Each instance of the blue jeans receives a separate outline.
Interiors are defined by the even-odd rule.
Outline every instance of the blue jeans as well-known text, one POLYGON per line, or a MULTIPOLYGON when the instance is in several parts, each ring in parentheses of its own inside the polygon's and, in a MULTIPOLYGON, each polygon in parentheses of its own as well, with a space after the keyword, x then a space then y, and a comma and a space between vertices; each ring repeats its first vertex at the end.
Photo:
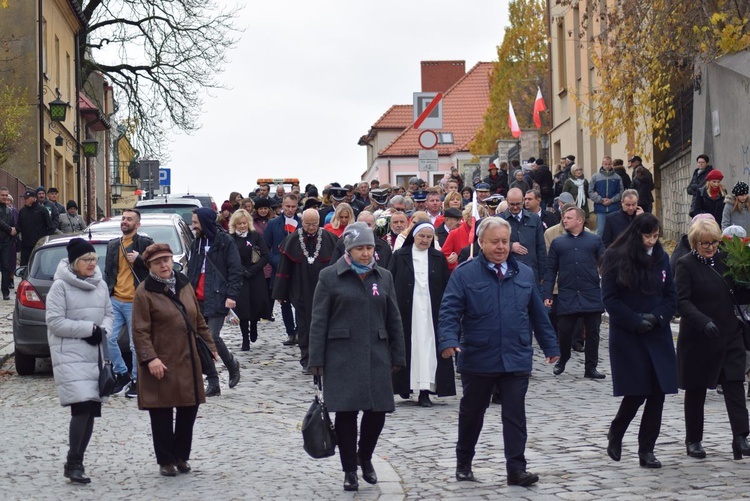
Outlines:
POLYGON ((137 379, 137 359, 132 336, 132 303, 124 302, 111 298, 114 316, 113 327, 113 333, 107 338, 109 352, 113 365, 115 373, 119 375, 127 373, 127 368, 117 341, 119 333, 123 325, 127 325, 128 336, 132 357, 132 375, 133 379, 137 379))

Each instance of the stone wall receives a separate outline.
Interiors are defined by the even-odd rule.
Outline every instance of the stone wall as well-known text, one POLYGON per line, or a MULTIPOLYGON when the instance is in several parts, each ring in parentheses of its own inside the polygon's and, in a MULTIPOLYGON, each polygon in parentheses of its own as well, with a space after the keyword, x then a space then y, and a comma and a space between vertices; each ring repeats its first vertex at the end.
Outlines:
POLYGON ((690 219, 689 213, 692 197, 687 194, 686 190, 692 175, 691 150, 689 149, 663 165, 659 166, 661 181, 660 189, 656 194, 658 205, 661 209, 659 215, 663 228, 663 239, 678 241, 681 236, 687 232, 690 219))

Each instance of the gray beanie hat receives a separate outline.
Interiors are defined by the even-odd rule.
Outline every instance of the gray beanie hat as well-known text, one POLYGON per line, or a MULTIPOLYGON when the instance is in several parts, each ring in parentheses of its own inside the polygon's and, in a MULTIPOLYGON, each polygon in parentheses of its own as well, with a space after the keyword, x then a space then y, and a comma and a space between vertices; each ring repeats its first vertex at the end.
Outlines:
POLYGON ((365 223, 357 222, 348 225, 342 235, 343 241, 347 252, 355 247, 362 246, 375 246, 374 233, 365 223))

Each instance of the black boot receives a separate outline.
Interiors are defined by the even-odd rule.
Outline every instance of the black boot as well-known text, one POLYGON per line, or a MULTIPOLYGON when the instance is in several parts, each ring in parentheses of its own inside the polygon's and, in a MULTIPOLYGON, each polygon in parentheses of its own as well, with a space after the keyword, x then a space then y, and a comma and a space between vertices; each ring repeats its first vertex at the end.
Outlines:
POLYGON ((209 381, 208 385, 205 391, 205 396, 207 397, 220 396, 221 394, 221 390, 217 380, 216 382, 209 381))
POLYGON ((228 368, 229 376, 229 380, 228 384, 229 388, 233 388, 237 385, 240 380, 240 365, 237 359, 233 357, 232 364, 228 368))
POLYGON ((345 491, 358 491, 358 486, 359 486, 358 482, 357 471, 351 472, 345 472, 343 487, 345 491))
POLYGON ((249 336, 250 340, 251 343, 255 343, 257 341, 258 337, 257 321, 253 321, 250 325, 250 332, 249 336))
POLYGON ((67 460, 64 466, 64 477, 69 478, 72 483, 86 484, 90 483, 90 478, 86 477, 84 473, 84 469, 81 455, 79 455, 68 451, 67 460))
POLYGON ((747 457, 750 456, 750 444, 748 444, 747 438, 742 435, 738 435, 734 437, 732 445, 733 454, 733 458, 736 460, 742 459, 743 456, 747 457))
POLYGON ((429 392, 425 390, 420 390, 419 394, 418 401, 419 406, 424 407, 432 407, 432 403, 429 397, 429 392))
POLYGON ((244 333, 242 333, 242 340, 241 351, 249 351, 250 347, 250 342, 248 334, 244 333))

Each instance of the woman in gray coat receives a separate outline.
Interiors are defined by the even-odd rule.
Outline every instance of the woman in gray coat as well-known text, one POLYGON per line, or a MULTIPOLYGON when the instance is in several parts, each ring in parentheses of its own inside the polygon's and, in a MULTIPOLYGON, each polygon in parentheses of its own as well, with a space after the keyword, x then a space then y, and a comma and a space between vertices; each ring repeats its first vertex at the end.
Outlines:
POLYGON ((63 475, 75 483, 89 483, 90 479, 84 475, 83 457, 93 431, 94 417, 101 417, 101 405, 102 399, 99 395, 99 351, 104 336, 112 330, 113 314, 107 286, 97 265, 97 257, 94 247, 84 239, 74 238, 67 245, 68 258, 61 261, 56 271, 46 302, 46 320, 54 377, 61 405, 70 407, 72 415, 69 428, 69 449, 63 475))
POLYGON ((373 485, 378 481, 371 459, 385 420, 385 414, 395 410, 391 377, 392 373, 405 366, 404 335, 391 274, 374 263, 374 233, 363 222, 348 225, 343 235, 346 252, 335 264, 321 271, 314 295, 309 344, 309 371, 316 376, 325 375, 324 398, 329 410, 336 412, 335 424, 344 479, 344 491, 358 491, 357 462, 358 458, 365 481, 373 485), (357 414, 364 410, 360 428, 359 450, 357 450, 357 414))

